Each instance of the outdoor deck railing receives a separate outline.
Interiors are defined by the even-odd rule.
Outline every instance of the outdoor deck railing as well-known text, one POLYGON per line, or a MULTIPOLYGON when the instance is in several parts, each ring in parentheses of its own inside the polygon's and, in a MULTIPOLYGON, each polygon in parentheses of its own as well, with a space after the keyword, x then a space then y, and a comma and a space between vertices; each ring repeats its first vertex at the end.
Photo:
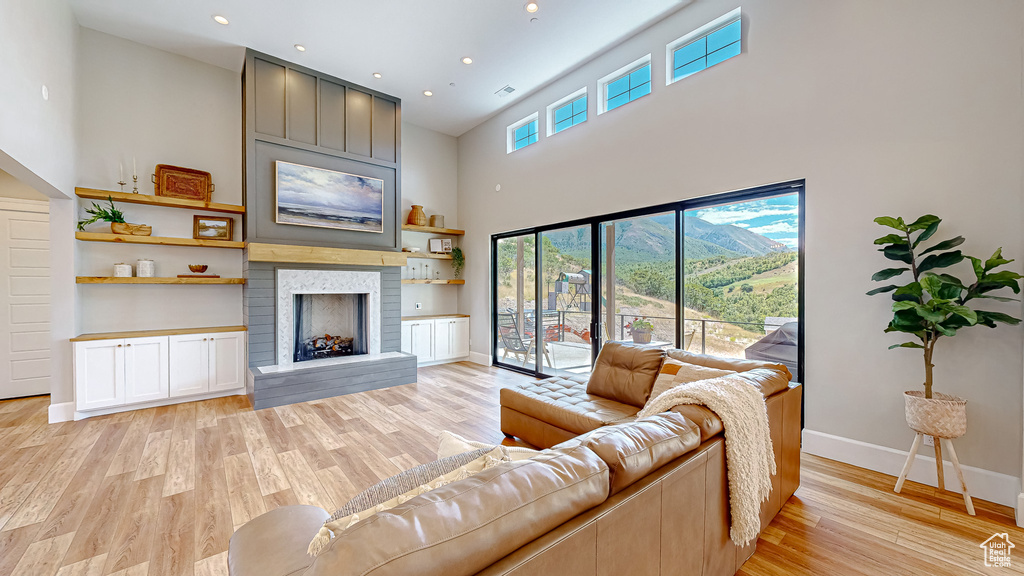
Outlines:
MULTIPOLYGON (((740 326, 758 327, 756 332, 764 331, 768 332, 767 328, 778 329, 782 325, 763 322, 748 322, 702 319, 684 319, 684 334, 686 323, 700 322, 700 328, 701 354, 707 354, 707 346, 708 324, 722 324, 740 326)), ((610 340, 625 340, 627 332, 626 326, 629 320, 640 317, 640 315, 616 313, 618 321, 613 327, 618 329, 617 334, 613 331, 610 335, 610 340)), ((559 315, 557 325, 565 327, 568 314, 587 317, 581 324, 585 325, 589 322, 590 312, 555 310, 546 310, 542 313, 546 315, 555 314, 559 315)), ((675 322, 675 317, 652 316, 648 315, 642 317, 650 320, 666 320, 675 322)), ((528 309, 527 314, 532 319, 527 324, 526 334, 532 335, 533 331, 532 324, 533 311, 528 309)), ((565 330, 558 330, 557 341, 564 341, 565 330)), ((674 342, 675 337, 674 332, 663 340, 674 342)))

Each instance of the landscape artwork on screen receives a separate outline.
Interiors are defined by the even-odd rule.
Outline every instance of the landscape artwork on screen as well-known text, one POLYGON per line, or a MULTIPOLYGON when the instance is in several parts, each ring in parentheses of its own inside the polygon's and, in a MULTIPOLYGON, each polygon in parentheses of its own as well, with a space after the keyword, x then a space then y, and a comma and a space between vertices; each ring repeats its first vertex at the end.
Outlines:
POLYGON ((384 180, 280 161, 276 161, 276 223, 346 230, 383 233, 383 200, 384 180))

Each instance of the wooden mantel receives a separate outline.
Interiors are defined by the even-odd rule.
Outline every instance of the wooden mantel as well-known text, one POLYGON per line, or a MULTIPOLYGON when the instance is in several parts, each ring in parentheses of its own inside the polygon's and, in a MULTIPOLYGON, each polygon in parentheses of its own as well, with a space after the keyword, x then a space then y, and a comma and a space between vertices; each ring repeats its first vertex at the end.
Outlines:
POLYGON ((314 264, 381 266, 405 266, 407 262, 407 253, 395 251, 379 251, 335 248, 312 246, 285 245, 261 243, 247 243, 248 260, 254 262, 269 262, 314 264))

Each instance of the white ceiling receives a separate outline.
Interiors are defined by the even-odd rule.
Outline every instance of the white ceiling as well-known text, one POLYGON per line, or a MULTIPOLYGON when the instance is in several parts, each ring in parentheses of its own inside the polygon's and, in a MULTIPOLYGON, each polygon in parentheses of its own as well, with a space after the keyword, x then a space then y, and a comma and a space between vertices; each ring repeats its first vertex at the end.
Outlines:
POLYGON ((539 11, 531 15, 524 10, 526 0, 174 0, 70 0, 80 25, 240 72, 244 46, 402 98, 404 120, 457 137, 511 103, 692 0, 538 0, 539 11), (516 88, 515 93, 502 99, 493 93, 508 84, 516 88), (231 23, 225 27, 213 21, 212 15, 224 15, 231 23), (475 60, 470 66, 460 62, 465 55, 475 60), (305 45, 307 52, 296 51, 294 44, 305 45), (383 79, 372 78, 373 72, 381 72, 383 79), (434 92, 430 98, 423 95, 424 89, 434 92))

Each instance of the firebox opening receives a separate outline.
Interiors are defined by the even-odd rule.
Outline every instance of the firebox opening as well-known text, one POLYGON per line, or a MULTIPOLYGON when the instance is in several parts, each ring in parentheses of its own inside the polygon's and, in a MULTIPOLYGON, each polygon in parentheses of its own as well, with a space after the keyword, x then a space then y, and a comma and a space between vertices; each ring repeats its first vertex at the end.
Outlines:
POLYGON ((295 294, 294 300, 295 336, 294 340, 293 362, 297 362, 363 354, 367 354, 367 320, 366 313, 368 294, 295 294))

